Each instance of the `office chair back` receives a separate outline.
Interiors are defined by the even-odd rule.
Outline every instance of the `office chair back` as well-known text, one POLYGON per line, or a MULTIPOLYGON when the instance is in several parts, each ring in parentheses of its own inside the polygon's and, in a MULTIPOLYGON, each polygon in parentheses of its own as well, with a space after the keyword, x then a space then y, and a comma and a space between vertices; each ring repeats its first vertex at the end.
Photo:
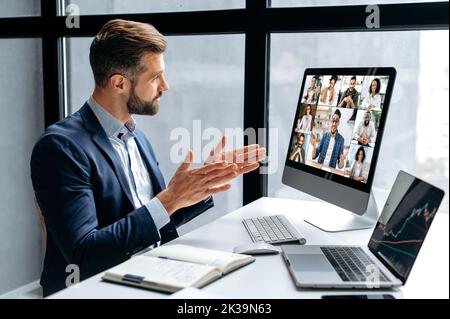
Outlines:
POLYGON ((46 246, 47 237, 47 233, 46 228, 44 217, 43 218, 42 212, 36 198, 34 198, 34 203, 36 215, 37 215, 40 226, 41 236, 44 247, 46 246))

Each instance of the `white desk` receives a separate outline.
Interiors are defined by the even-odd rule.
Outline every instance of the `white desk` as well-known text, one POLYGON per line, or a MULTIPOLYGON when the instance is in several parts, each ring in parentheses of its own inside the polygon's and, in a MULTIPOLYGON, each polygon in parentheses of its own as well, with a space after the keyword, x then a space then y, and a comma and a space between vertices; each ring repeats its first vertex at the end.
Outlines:
MULTIPOLYGON (((288 218, 307 239, 309 244, 331 244, 366 245, 373 230, 355 231, 331 234, 323 232, 303 221, 308 212, 320 212, 321 202, 299 201, 269 198, 262 198, 169 243, 173 244, 177 243, 228 251, 232 251, 233 247, 251 241, 241 221, 243 217, 252 217, 264 215, 285 214, 288 218)), ((204 292, 227 298, 320 298, 322 294, 358 293, 358 291, 332 290, 297 290, 280 255, 258 255, 255 262, 236 271, 218 280, 203 288, 204 292)), ((437 214, 407 282, 405 286, 396 291, 364 291, 364 293, 389 293, 399 298, 449 298, 449 216, 445 214, 437 214)), ((166 298, 170 295, 105 282, 101 281, 101 273, 80 283, 51 296, 50 298, 166 298)))

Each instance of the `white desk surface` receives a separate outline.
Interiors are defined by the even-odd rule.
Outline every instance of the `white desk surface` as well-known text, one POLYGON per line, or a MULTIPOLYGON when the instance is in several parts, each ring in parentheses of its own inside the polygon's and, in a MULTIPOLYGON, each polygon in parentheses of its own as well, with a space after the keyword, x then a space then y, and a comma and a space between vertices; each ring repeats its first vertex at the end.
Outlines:
MULTIPOLYGON (((370 291, 344 290, 300 290, 296 288, 281 255, 258 255, 256 261, 210 284, 202 289, 205 293, 225 298, 249 299, 306 298, 319 298, 325 294, 389 293, 398 298, 449 298, 449 215, 438 213, 435 218, 405 286, 397 290, 370 291)), ((252 242, 242 223, 242 218, 266 215, 285 214, 295 227, 307 238, 308 244, 359 245, 367 245, 373 230, 365 230, 336 233, 325 233, 303 221, 309 212, 320 212, 320 208, 323 203, 310 201, 303 201, 273 198, 262 198, 167 244, 183 244, 227 251, 232 251, 235 246, 252 242)), ((101 279, 102 273, 53 295, 49 298, 101 298, 125 299, 168 298, 167 294, 104 282, 101 279)))

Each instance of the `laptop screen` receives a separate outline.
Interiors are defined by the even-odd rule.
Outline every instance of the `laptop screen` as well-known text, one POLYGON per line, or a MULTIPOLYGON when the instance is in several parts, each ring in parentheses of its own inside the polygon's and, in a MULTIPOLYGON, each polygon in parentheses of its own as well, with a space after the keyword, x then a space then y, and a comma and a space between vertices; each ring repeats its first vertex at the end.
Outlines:
POLYGON ((421 180, 402 171, 400 171, 378 221, 369 243, 369 248, 404 284, 409 275, 421 247, 431 224, 435 216, 444 195, 443 191, 421 180))

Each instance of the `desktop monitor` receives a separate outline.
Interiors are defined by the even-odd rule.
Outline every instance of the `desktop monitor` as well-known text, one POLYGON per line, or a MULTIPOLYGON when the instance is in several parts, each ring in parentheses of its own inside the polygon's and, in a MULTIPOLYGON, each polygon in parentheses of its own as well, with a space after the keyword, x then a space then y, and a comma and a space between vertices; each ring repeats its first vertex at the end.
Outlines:
POLYGON ((395 68, 377 68, 332 68, 306 69, 303 79, 296 113, 294 118, 282 181, 286 185, 290 186, 351 212, 351 219, 336 227, 325 224, 331 220, 320 216, 322 212, 315 212, 311 219, 306 221, 326 231, 337 231, 370 228, 377 221, 378 211, 371 190, 384 129, 396 75, 395 68))

